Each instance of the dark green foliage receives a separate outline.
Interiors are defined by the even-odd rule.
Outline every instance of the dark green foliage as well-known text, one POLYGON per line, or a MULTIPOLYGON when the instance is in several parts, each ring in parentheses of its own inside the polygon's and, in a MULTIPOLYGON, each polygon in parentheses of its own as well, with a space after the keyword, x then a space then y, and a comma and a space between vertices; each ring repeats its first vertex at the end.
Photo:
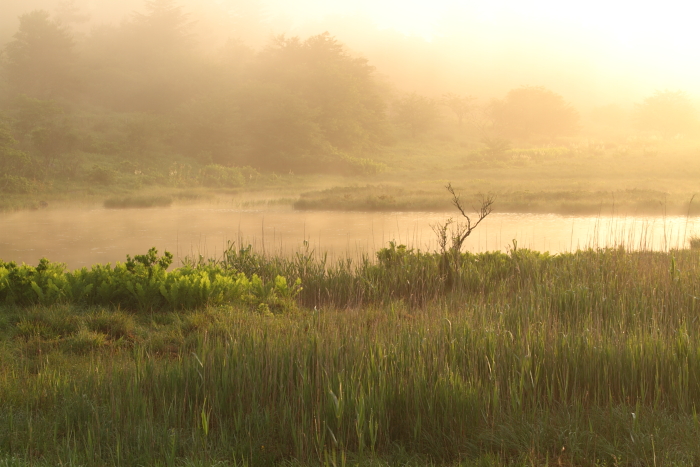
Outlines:
POLYGON ((36 186, 31 181, 24 177, 11 175, 0 175, 0 192, 8 193, 27 194, 35 192, 36 186))
POLYGON ((29 137, 38 154, 49 162, 53 162, 56 159, 69 154, 78 147, 78 137, 69 124, 65 121, 53 122, 47 125, 35 128, 31 132, 29 137))
MULTIPOLYGON (((37 167, 37 162, 32 160, 27 154, 16 149, 17 142, 13 137, 7 127, 0 122, 0 176, 9 179, 15 179, 25 177, 30 177, 38 175, 40 171, 37 167)), ((5 183, 12 183, 8 179, 5 183)))
POLYGON ((113 169, 95 164, 87 173, 87 179, 92 182, 100 184, 107 185, 111 184, 115 181, 116 173, 113 169))

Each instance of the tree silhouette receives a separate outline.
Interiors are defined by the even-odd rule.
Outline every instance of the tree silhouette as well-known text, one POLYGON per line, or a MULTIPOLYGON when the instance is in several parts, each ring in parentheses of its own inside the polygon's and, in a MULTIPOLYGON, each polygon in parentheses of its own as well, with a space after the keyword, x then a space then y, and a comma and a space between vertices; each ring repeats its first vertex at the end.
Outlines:
POLYGON ((436 102, 432 99, 412 93, 395 102, 393 108, 395 115, 395 121, 408 129, 413 137, 417 136, 428 131, 433 127, 437 120, 438 115, 436 102))
POLYGON ((543 87, 524 86, 510 91, 502 101, 494 101, 491 105, 491 112, 496 132, 504 136, 512 138, 525 138, 535 135, 552 137, 557 136, 565 136, 575 134, 578 129, 579 114, 572 106, 564 101, 563 97, 543 87))
POLYGON ((657 91, 651 96, 645 99, 643 103, 636 104, 633 119, 636 128, 643 131, 659 132, 663 137, 669 137, 679 134, 688 134, 698 130, 698 120, 696 111, 688 95, 681 91, 657 91))
POLYGON ((446 93, 442 99, 442 103, 452 110, 458 118, 459 126, 462 126, 463 120, 466 115, 471 112, 474 107, 474 102, 477 98, 470 96, 462 96, 451 93, 446 93))
POLYGON ((73 38, 68 30, 58 22, 51 20, 48 11, 36 10, 19 17, 20 26, 12 41, 5 46, 6 63, 4 70, 10 89, 16 93, 39 98, 49 98, 65 95, 75 86, 75 78, 73 70, 75 59, 73 38))

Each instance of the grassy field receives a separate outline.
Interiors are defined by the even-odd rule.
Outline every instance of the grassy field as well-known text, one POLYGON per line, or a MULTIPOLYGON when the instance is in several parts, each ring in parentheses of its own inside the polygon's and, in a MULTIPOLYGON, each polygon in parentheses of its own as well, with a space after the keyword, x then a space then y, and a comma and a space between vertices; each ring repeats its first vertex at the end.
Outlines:
POLYGON ((312 251, 302 251, 293 258, 268 257, 232 247, 220 260, 196 263, 166 274, 157 256, 139 256, 118 271, 99 269, 103 282, 140 284, 170 298, 145 305, 134 296, 55 293, 49 301, 49 282, 62 291, 61 273, 74 290, 94 279, 89 270, 78 274, 48 263, 20 271, 6 263, 2 266, 0 322, 0 465, 443 465, 447 466, 530 465, 698 465, 700 461, 700 421, 697 414, 700 392, 699 252, 693 249, 662 252, 612 250, 589 250, 553 256, 515 248, 508 253, 469 254, 448 258, 391 244, 374 258, 330 264, 312 251), (215 274, 249 279, 262 285, 220 302, 216 293, 203 294, 194 278, 215 274), (281 308, 278 293, 263 284, 279 284, 278 275, 291 283, 300 277, 302 285, 281 308), (185 307, 171 293, 179 280, 181 298, 198 289, 200 301, 185 307))

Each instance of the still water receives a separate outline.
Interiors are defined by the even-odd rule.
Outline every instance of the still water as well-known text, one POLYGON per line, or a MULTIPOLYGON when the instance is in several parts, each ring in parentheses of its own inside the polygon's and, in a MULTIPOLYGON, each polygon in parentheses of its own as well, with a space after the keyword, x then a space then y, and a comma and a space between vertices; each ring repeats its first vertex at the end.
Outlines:
MULTIPOLYGON (((431 226, 450 218, 450 213, 410 212, 393 213, 365 212, 317 212, 295 211, 290 208, 258 209, 223 208, 215 204, 136 210, 110 210, 102 208, 54 208, 46 210, 0 214, 0 260, 35 264, 43 257, 66 264, 71 269, 98 263, 124 261, 125 256, 144 253, 151 247, 172 252, 178 260, 191 256, 219 257, 229 241, 241 245, 252 245, 256 250, 276 254, 292 254, 302 248, 305 240, 313 250, 326 252, 332 258, 372 254, 392 240, 417 248, 433 250, 438 246, 431 226)), ((613 246, 623 244, 630 248, 667 249, 681 247, 691 235, 700 234, 700 217, 643 217, 575 216, 493 213, 468 238, 464 248, 470 251, 507 250, 516 239, 518 246, 554 253, 595 246, 613 246)))

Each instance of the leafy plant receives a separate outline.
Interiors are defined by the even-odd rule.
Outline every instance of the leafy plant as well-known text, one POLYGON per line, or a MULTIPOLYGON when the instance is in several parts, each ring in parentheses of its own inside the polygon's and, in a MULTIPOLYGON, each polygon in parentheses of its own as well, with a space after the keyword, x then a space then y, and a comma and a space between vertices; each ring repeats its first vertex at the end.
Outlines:
POLYGON ((173 255, 166 251, 161 257, 155 248, 151 248, 145 255, 127 256, 127 262, 114 265, 96 265, 89 269, 85 268, 71 272, 65 271, 65 266, 42 259, 37 267, 0 262, 0 301, 23 306, 36 304, 49 305, 64 303, 91 305, 110 305, 132 310, 185 309, 236 302, 257 307, 263 305, 276 312, 286 311, 295 307, 295 299, 301 288, 299 279, 290 287, 285 277, 274 277, 268 282, 253 274, 250 280, 244 273, 215 264, 186 265, 171 272, 166 272, 173 260, 173 255))

